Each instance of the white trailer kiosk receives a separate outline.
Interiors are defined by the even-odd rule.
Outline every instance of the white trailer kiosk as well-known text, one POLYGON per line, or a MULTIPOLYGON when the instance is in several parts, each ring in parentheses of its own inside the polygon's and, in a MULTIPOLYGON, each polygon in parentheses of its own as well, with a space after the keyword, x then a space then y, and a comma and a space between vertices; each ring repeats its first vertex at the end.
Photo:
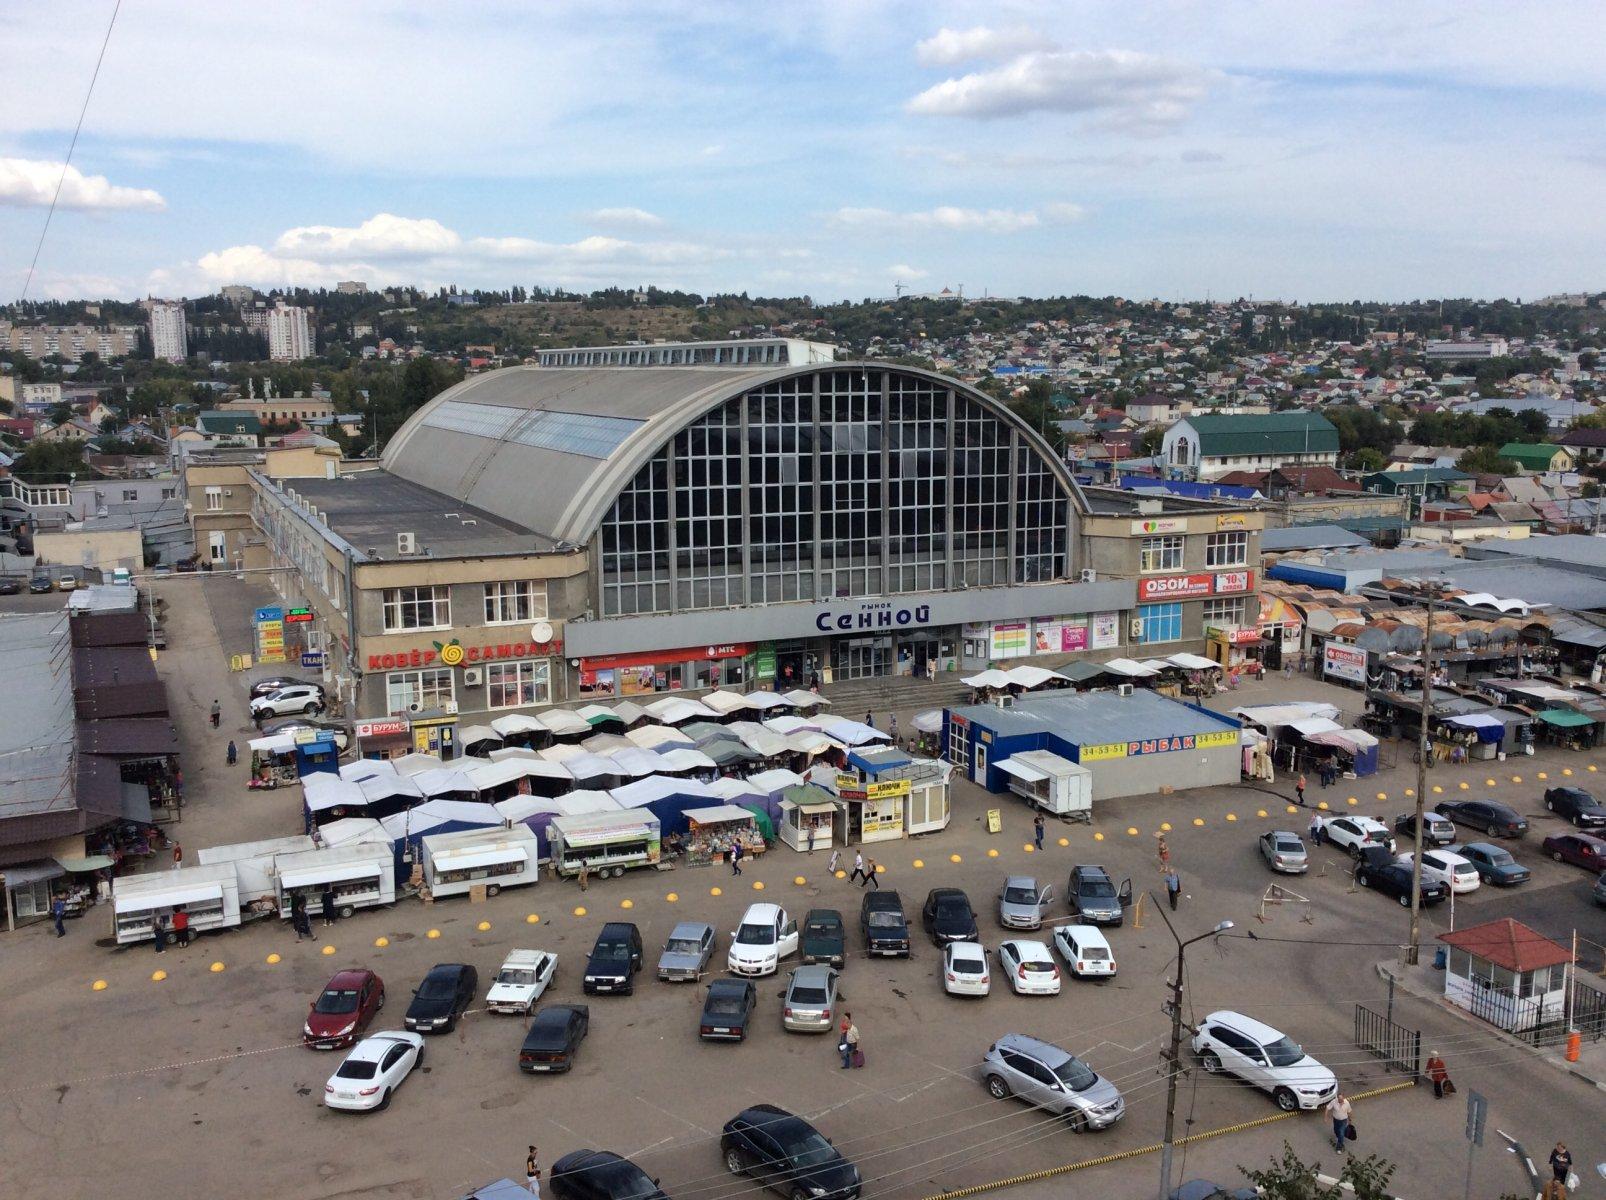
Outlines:
POLYGON ((297 895, 304 896, 308 915, 323 915, 323 893, 327 887, 334 892, 336 913, 344 919, 360 908, 391 904, 396 900, 396 860, 391 846, 369 843, 357 843, 277 856, 276 860, 279 914, 284 918, 290 917, 292 898, 297 895))
POLYGON ((263 900, 277 901, 275 858, 280 855, 309 851, 317 848, 314 841, 308 834, 203 848, 197 852, 197 861, 203 865, 234 863, 237 873, 240 903, 247 908, 263 900))
POLYGON ((577 875, 583 862, 590 874, 621 876, 627 867, 657 865, 660 857, 660 820, 649 811, 637 809, 553 817, 548 832, 552 860, 558 873, 568 876, 577 875))
POLYGON ((1045 812, 1063 817, 1091 820, 1092 774, 1086 767, 1045 751, 1026 751, 1013 754, 995 765, 1010 776, 1010 790, 1045 812))
POLYGON ((497 828, 470 830, 424 836, 421 840, 424 880, 435 898, 469 893, 474 886, 484 885, 487 896, 494 896, 503 888, 537 883, 539 878, 539 844, 536 835, 526 826, 520 824, 507 829, 497 828))
POLYGON ((191 933, 239 926, 241 920, 239 888, 234 863, 218 863, 119 877, 113 883, 114 934, 119 945, 153 939, 156 918, 163 918, 170 933, 172 914, 181 906, 188 915, 191 933))

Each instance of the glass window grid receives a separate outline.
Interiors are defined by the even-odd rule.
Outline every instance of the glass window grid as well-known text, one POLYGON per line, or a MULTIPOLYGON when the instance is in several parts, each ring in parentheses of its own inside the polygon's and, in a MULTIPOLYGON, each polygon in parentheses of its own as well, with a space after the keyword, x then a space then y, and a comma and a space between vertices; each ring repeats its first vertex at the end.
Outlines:
POLYGON ((749 483, 748 492, 752 603, 771 603, 812 599, 814 592, 814 531, 815 487, 813 454, 812 383, 809 379, 790 379, 766 386, 747 396, 749 483))
POLYGON ((743 581, 741 401, 731 401, 676 436, 673 462, 675 495, 675 571, 678 606, 693 609, 720 608, 743 603, 743 581))
POLYGON ((1243 598, 1207 600, 1202 607, 1202 618, 1205 626, 1227 627, 1239 624, 1243 611, 1243 598))
POLYGON ((870 596, 882 594, 883 551, 882 542, 882 425, 881 372, 835 371, 820 375, 819 422, 819 518, 821 598, 870 596))
POLYGON ((1184 561, 1184 538, 1179 534, 1144 538, 1140 544, 1140 573, 1150 573, 1183 569, 1184 561))
POLYGON ((451 626, 450 590, 446 585, 427 586, 386 589, 383 594, 383 618, 385 631, 445 629, 451 626))
POLYGON ((548 615, 546 583, 534 581, 502 581, 484 584, 484 612, 486 625, 512 624, 545 619, 548 615))
POLYGON ((455 699, 455 687, 454 672, 448 668, 429 668, 420 670, 390 672, 386 676, 387 712, 392 715, 406 713, 415 707, 420 710, 448 708, 455 699))
POLYGON ((487 708, 493 710, 551 704, 551 663, 549 659, 535 659, 492 663, 486 665, 487 708))
POLYGON ((1142 642, 1148 644, 1182 640, 1182 604, 1178 602, 1140 606, 1138 612, 1142 625, 1142 642))
POLYGON ((1211 534, 1206 539, 1206 566, 1211 569, 1242 566, 1246 565, 1248 560, 1248 533, 1244 531, 1231 531, 1211 534))
POLYGON ((888 382, 887 445, 887 592, 895 593, 941 590, 947 583, 947 390, 929 381, 893 375, 888 382))

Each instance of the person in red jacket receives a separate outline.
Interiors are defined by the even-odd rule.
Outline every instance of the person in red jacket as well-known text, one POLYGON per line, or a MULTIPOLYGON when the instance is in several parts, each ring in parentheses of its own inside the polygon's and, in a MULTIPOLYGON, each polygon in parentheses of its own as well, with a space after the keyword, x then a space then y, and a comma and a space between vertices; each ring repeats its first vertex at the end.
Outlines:
POLYGON ((1442 1098, 1448 1093, 1454 1091, 1444 1060, 1435 1052, 1431 1052, 1425 1064, 1425 1071, 1434 1088, 1434 1094, 1436 1098, 1442 1098))

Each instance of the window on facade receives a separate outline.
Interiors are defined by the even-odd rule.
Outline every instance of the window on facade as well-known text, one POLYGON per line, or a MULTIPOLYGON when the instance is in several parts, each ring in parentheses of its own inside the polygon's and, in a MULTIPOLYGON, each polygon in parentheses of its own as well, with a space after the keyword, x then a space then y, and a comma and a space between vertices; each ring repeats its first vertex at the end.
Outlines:
POLYGON ((385 589, 383 602, 384 626, 387 632, 407 630, 450 628, 451 620, 449 589, 445 586, 432 586, 385 589))
POLYGON ((1182 606, 1179 602, 1139 606, 1138 612, 1142 625, 1142 642, 1147 644, 1182 640, 1182 606))
POLYGON ((1140 572, 1145 573, 1178 570, 1182 568, 1184 563, 1183 553, 1184 539, 1181 535, 1150 537, 1142 540, 1140 548, 1140 572))
POLYGON ((965 730, 957 729, 950 727, 947 751, 948 760, 959 768, 962 774, 969 774, 969 745, 965 730))
POLYGON ((205 504, 207 511, 219 511, 222 507, 222 487, 208 486, 205 490, 205 504))
POLYGON ((415 710, 446 708, 455 698, 453 671, 447 667, 393 672, 386 675, 387 706, 389 714, 400 714, 415 710))
POLYGON ((490 663, 486 667, 487 705, 489 709, 503 709, 546 704, 551 702, 550 659, 490 663))
POLYGON ((504 581, 485 584, 484 589, 484 610, 486 624, 512 624, 544 619, 548 616, 545 582, 523 581, 504 581))
POLYGON ((223 531, 214 531, 209 533, 209 558, 211 562, 222 563, 227 560, 226 535, 223 531))
POLYGON ((176 487, 163 487, 161 490, 161 498, 164 500, 176 498, 176 487))
POLYGON ((137 490, 131 489, 122 489, 122 498, 124 502, 132 502, 137 501, 138 497, 137 490))
POLYGON ((1243 602, 1241 598, 1209 600, 1203 606, 1203 622, 1205 626, 1227 627, 1237 625, 1241 619, 1243 602))
POLYGON ((1210 568, 1220 568, 1246 565, 1248 550, 1248 533, 1243 531, 1210 534, 1206 540, 1206 566, 1210 568))

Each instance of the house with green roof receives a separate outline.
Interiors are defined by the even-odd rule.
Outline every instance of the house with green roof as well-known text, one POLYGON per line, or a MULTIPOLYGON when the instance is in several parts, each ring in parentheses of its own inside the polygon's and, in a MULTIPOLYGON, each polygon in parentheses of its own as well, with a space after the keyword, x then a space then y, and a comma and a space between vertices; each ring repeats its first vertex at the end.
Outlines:
POLYGON ((1200 480, 1212 480, 1233 470, 1266 471, 1280 467, 1317 466, 1336 467, 1339 453, 1339 431, 1323 416, 1312 411, 1294 410, 1267 414, 1237 415, 1191 414, 1169 426, 1162 440, 1162 455, 1168 469, 1189 474, 1200 480))
POLYGON ((224 445, 255 447, 261 445, 262 425, 256 414, 247 412, 208 410, 198 413, 195 426, 198 432, 224 445))
POLYGON ((1501 457, 1510 459, 1517 463, 1524 473, 1539 473, 1571 470, 1575 465, 1575 459, 1569 450, 1557 444, 1538 444, 1506 443, 1497 452, 1501 457))

